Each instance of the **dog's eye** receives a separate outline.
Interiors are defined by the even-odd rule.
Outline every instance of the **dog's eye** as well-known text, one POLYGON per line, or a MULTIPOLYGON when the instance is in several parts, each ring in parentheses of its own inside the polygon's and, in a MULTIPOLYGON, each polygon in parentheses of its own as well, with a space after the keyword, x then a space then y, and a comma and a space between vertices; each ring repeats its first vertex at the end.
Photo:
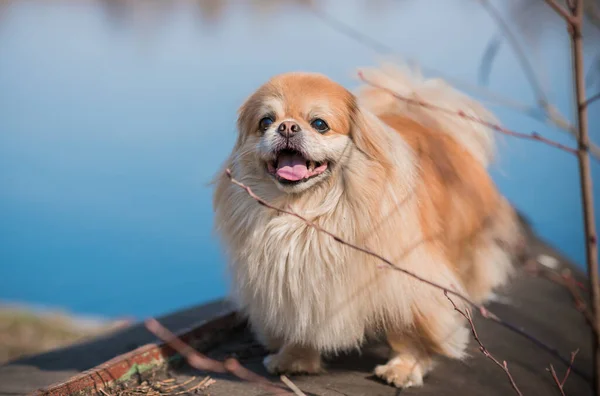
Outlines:
POLYGON ((317 131, 321 133, 324 133, 328 131, 329 130, 329 126, 328 125, 324 120, 320 119, 317 118, 311 122, 311 126, 317 131))
POLYGON ((274 121, 272 117, 265 117, 261 119, 259 123, 259 127, 261 131, 266 131, 274 122, 274 121))

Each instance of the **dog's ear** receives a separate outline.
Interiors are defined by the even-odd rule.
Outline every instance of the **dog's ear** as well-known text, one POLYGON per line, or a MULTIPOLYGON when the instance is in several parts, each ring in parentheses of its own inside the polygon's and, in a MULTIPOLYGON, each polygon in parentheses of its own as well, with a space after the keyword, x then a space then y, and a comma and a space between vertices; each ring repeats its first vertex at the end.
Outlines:
POLYGON ((351 111, 351 138, 358 149, 370 160, 380 163, 389 163, 388 145, 390 141, 386 134, 388 133, 386 125, 374 114, 368 110, 361 107, 355 103, 351 111))
POLYGON ((245 99, 241 106, 239 107, 238 112, 237 123, 236 123, 238 134, 234 149, 237 149, 241 147, 249 136, 259 133, 258 127, 259 119, 263 105, 263 99, 265 95, 265 88, 261 87, 245 99))
POLYGON ((234 150, 236 150, 242 146, 248 133, 251 133, 252 129, 252 124, 254 120, 256 114, 258 110, 258 102, 254 94, 244 100, 242 104, 239 108, 237 112, 238 116, 236 124, 237 128, 237 137, 236 142, 234 146, 234 150))

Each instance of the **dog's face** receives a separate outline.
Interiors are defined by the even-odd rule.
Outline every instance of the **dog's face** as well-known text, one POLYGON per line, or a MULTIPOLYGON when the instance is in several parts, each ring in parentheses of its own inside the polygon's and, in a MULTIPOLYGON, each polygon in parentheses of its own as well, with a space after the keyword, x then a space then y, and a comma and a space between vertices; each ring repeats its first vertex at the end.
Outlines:
POLYGON ((357 110, 354 96, 343 87, 321 75, 305 73, 289 73, 275 77, 257 90, 241 107, 238 122, 239 133, 237 145, 237 149, 247 154, 255 167, 254 171, 261 172, 264 177, 271 180, 281 190, 287 193, 299 193, 305 191, 331 176, 347 157, 352 142, 351 135, 357 110))

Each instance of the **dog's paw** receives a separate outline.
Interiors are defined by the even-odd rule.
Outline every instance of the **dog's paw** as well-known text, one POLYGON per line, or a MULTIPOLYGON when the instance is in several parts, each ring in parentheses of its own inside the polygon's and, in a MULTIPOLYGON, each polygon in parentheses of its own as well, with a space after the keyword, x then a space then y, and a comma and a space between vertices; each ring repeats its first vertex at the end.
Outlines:
POLYGON ((423 370, 420 364, 414 361, 406 361, 396 358, 386 364, 375 366, 374 374, 389 384, 393 384, 395 387, 400 388, 419 387, 423 385, 423 370))
POLYGON ((269 355, 264 358, 263 363, 267 371, 271 374, 320 374, 325 373, 320 356, 314 353, 300 354, 293 353, 291 354, 286 353, 284 348, 284 350, 278 353, 269 355))

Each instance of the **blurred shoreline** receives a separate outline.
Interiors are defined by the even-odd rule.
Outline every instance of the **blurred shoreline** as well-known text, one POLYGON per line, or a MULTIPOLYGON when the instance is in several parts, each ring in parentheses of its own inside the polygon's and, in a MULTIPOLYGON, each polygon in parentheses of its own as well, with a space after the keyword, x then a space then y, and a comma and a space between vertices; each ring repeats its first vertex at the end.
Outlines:
POLYGON ((107 319, 95 316, 76 315, 61 309, 39 307, 5 302, 0 302, 0 365, 16 359, 45 352, 77 343, 121 329, 128 326, 134 321, 130 318, 114 319, 107 319))

